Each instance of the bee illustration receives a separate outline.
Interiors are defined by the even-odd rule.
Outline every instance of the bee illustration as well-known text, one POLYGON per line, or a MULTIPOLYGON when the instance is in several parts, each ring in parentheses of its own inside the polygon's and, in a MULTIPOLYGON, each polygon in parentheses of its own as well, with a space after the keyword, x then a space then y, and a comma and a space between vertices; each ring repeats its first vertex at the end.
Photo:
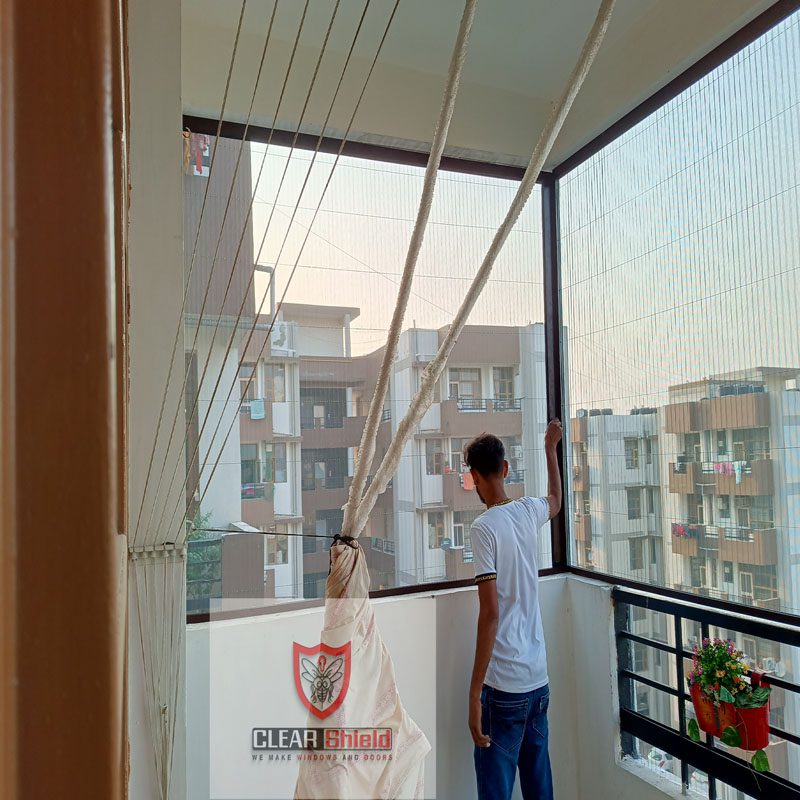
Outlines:
POLYGON ((301 663, 303 668, 302 677, 310 683, 310 703, 318 708, 322 709, 333 700, 335 684, 342 678, 344 661, 343 657, 337 657, 329 663, 325 655, 319 655, 316 665, 311 659, 302 658, 301 663))

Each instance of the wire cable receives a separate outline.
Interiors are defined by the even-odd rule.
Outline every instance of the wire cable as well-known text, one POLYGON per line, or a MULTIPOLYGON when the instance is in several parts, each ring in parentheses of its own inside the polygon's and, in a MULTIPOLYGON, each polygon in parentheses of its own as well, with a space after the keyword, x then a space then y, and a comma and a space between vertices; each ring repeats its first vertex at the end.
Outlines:
POLYGON ((203 197, 197 233, 195 237, 189 271, 184 288, 181 307, 169 362, 167 378, 162 396, 153 443, 148 461, 146 476, 132 542, 136 541, 151 475, 170 383, 178 345, 183 327, 183 319, 188 293, 188 287, 195 261, 201 226, 205 211, 218 145, 232 77, 247 0, 243 0, 236 31, 216 132, 209 167, 209 174, 203 197))

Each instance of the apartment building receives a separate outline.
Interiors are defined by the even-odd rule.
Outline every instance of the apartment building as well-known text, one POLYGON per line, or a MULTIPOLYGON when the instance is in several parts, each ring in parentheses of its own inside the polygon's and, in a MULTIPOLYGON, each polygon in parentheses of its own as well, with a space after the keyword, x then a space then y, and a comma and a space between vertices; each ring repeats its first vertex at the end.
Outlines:
POLYGON ((613 413, 611 409, 581 409, 571 421, 570 440, 572 451, 571 485, 573 502, 572 519, 576 542, 576 560, 581 565, 616 574, 625 574, 638 580, 663 582, 665 556, 663 549, 658 414, 656 408, 636 408, 626 415, 613 413))
MULTIPOLYGON (((282 336, 268 345, 269 356, 258 358, 262 343, 250 345, 241 371, 242 393, 253 374, 242 408, 240 427, 242 520, 257 529, 268 531, 265 568, 273 571, 277 596, 320 596, 328 570, 328 537, 339 531, 367 412, 384 350, 353 357, 350 351, 350 325, 360 312, 353 308, 284 304, 279 314, 282 336), (280 340, 289 348, 282 352, 274 350, 280 340)), ((399 471, 372 511, 363 539, 374 589, 471 576, 472 572, 469 527, 483 509, 461 457, 468 439, 485 430, 497 433, 505 441, 509 465, 508 496, 521 497, 528 486, 543 489, 544 465, 540 439, 544 426, 540 389, 543 339, 541 327, 512 328, 472 326, 465 330, 435 391, 434 402, 402 455, 399 471)), ((420 375, 446 331, 413 329, 403 331, 378 434, 375 467, 379 463, 418 385, 420 375)), ((547 528, 542 537, 543 556, 550 548, 547 528)))
POLYGON ((671 387, 664 417, 665 450, 671 454, 668 465, 668 510, 676 585, 742 602, 772 608, 796 608, 798 599, 797 542, 797 524, 800 501, 797 491, 800 469, 795 454, 800 430, 800 394, 797 390, 798 369, 754 368, 671 387))
MULTIPOLYGON (((659 585, 664 582, 666 559, 661 491, 659 416, 656 408, 633 408, 629 414, 616 414, 610 409, 580 409, 570 422, 571 471, 569 477, 573 507, 569 509, 574 536, 574 560, 580 566, 659 585)), ((657 649, 634 644, 631 649, 632 662, 630 668, 654 681, 669 683, 671 665, 665 654, 657 649)), ((662 693, 641 682, 635 686, 632 701, 636 710, 660 720, 669 720, 671 699, 662 693)), ((628 628, 637 635, 667 643, 670 635, 664 617, 632 606, 628 628)))
MULTIPOLYGON (((463 332, 434 391, 434 402, 423 418, 412 441, 406 445, 394 482, 394 525, 396 533, 397 580, 399 585, 464 578, 473 575, 469 530, 473 521, 483 510, 461 456, 467 441, 483 431, 493 432, 504 440, 509 467, 507 490, 510 497, 544 493, 547 484, 541 437, 545 428, 543 327, 539 324, 520 327, 468 326, 463 332)), ((392 379, 389 409, 393 429, 402 417, 425 369, 447 331, 415 328, 402 333, 392 379)), ((548 525, 540 536, 540 556, 543 566, 549 564, 550 541, 548 525)))

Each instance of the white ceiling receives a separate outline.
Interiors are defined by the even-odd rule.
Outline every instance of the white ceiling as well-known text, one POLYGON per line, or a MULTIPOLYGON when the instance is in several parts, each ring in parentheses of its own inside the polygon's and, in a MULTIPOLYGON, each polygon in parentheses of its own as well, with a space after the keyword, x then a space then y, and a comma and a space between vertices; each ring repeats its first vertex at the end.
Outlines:
MULTIPOLYGON (((559 94, 597 11, 599 0, 480 0, 448 145, 448 153, 504 163, 525 165, 552 100, 559 94)), ((550 157, 548 168, 559 163, 772 4, 770 0, 618 0, 604 45, 550 157)), ((444 79, 464 0, 402 0, 349 138, 425 150, 439 109, 444 79)), ((218 118, 241 0, 182 0, 183 105, 186 113, 218 118)), ((254 106, 252 122, 268 127, 272 122, 305 2, 301 0, 281 0, 254 106)), ((276 124, 288 130, 296 129, 335 0, 311 0, 297 53, 276 124)), ((342 0, 301 128, 314 134, 321 128, 365 0, 342 0)), ((245 121, 273 3, 263 0, 249 0, 224 117, 245 121)), ((340 96, 326 131, 330 135, 342 135, 394 0, 372 0, 340 96)))

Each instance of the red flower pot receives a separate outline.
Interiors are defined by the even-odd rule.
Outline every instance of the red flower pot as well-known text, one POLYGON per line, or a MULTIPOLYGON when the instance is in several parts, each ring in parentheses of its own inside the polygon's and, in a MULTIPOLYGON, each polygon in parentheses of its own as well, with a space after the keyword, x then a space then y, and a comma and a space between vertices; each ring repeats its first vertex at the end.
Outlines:
POLYGON ((741 748, 745 750, 752 751, 763 749, 769 744, 769 701, 766 705, 756 708, 744 708, 736 709, 737 715, 737 727, 742 741, 741 748))
POLYGON ((736 724, 736 708, 731 704, 722 702, 717 706, 712 699, 703 693, 699 684, 695 683, 691 687, 690 692, 699 728, 704 732, 719 739, 723 731, 728 727, 736 724))
POLYGON ((741 749, 751 751, 763 749, 769 744, 769 702, 759 708, 736 708, 733 704, 722 702, 717 706, 714 701, 702 692, 699 684, 693 684, 690 690, 699 728, 709 735, 719 738, 727 727, 736 726, 741 739, 741 749))

